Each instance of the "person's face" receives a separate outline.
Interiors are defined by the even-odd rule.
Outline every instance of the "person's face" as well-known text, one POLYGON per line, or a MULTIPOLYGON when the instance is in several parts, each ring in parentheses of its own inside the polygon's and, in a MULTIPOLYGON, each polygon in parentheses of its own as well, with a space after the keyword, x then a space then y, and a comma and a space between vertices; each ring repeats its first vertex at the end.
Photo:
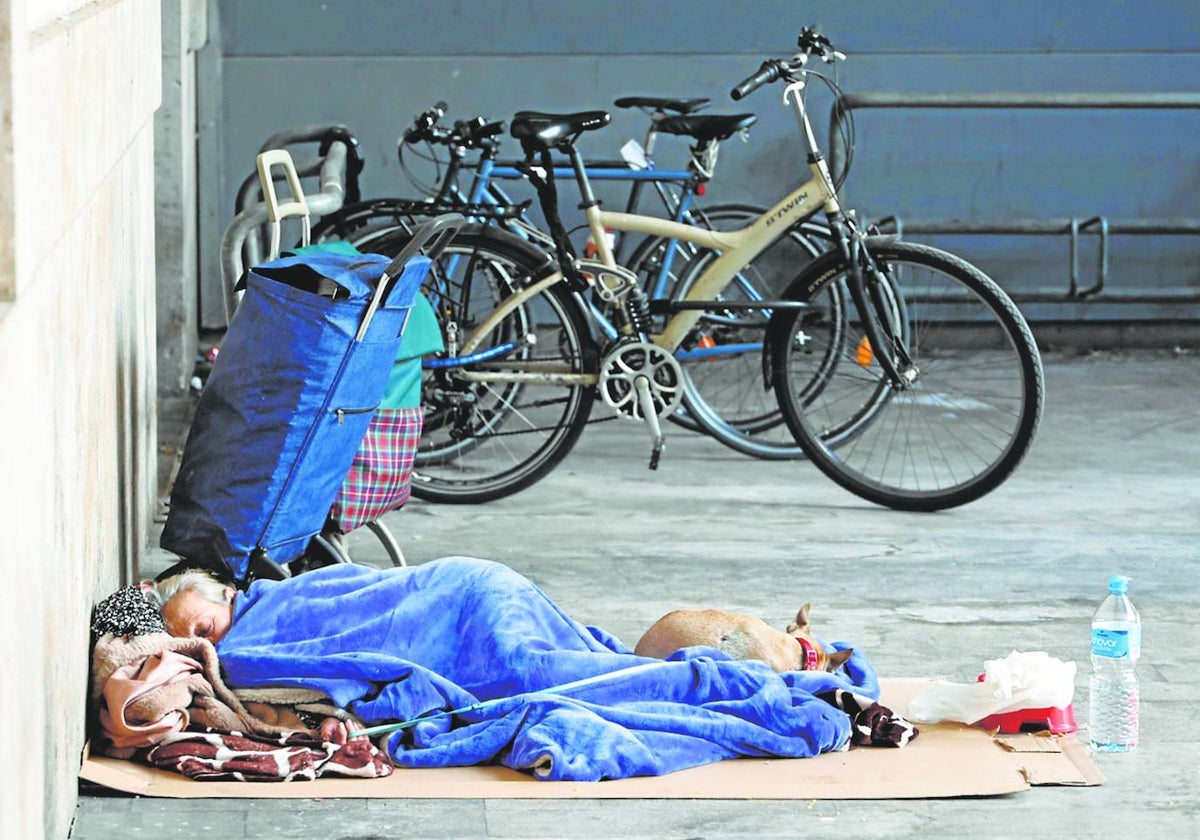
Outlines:
POLYGON ((189 589, 178 593, 165 604, 162 611, 165 624, 170 635, 178 637, 199 637, 204 638, 215 644, 227 633, 231 625, 233 612, 232 602, 235 591, 232 587, 226 587, 224 591, 227 600, 221 604, 210 601, 197 591, 189 589))

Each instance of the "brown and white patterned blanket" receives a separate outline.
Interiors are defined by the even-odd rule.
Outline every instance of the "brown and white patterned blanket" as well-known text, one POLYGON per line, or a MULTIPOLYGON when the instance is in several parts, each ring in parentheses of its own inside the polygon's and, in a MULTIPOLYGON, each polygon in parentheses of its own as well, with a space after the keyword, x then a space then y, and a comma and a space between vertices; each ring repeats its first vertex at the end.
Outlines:
POLYGON ((222 680, 214 647, 205 639, 172 637, 164 633, 152 632, 134 636, 102 634, 93 648, 91 703, 96 734, 92 749, 98 754, 135 760, 202 780, 289 781, 314 779, 325 774, 371 778, 389 775, 393 768, 387 756, 366 739, 339 745, 323 740, 316 731, 305 727, 301 717, 307 710, 335 716, 341 712, 304 695, 268 704, 269 697, 257 697, 244 703, 222 680))
POLYGON ((239 732, 181 731, 170 735, 154 746, 135 750, 133 759, 161 769, 177 772, 199 781, 248 781, 252 782, 309 781, 324 776, 375 778, 390 775, 393 769, 389 759, 368 740, 357 740, 338 745, 303 732, 294 732, 273 737, 244 735, 239 732))

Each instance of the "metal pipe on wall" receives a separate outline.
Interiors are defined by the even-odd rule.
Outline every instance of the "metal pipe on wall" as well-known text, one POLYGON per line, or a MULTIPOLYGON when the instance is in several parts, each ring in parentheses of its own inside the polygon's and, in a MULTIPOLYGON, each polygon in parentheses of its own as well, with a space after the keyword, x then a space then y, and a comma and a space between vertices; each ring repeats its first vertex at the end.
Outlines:
MULTIPOLYGON (((1071 274, 1067 295, 1052 299, 1083 300, 1105 291, 1108 275, 1108 241, 1111 234, 1154 235, 1200 235, 1200 218, 1111 219, 1102 216, 1040 219, 1031 218, 1002 221, 968 221, 953 219, 927 219, 905 220, 891 216, 876 222, 882 226, 889 226, 898 233, 1002 235, 1070 235, 1071 274), (1078 243, 1080 234, 1100 236, 1100 256, 1097 280, 1091 287, 1080 289, 1078 273, 1078 243)), ((830 169, 837 174, 844 164, 845 151, 842 145, 842 125, 850 111, 864 109, 1065 109, 1150 110, 1173 109, 1200 110, 1200 93, 1091 93, 1059 92, 1028 93, 993 92, 989 93, 872 93, 842 94, 831 107, 829 131, 830 169)), ((1105 298, 1115 302, 1142 303, 1200 303, 1200 292, 1185 289, 1146 293, 1118 294, 1106 293, 1105 298)), ((1014 299, 1047 301, 1053 298, 1044 293, 1014 295, 1014 299)))

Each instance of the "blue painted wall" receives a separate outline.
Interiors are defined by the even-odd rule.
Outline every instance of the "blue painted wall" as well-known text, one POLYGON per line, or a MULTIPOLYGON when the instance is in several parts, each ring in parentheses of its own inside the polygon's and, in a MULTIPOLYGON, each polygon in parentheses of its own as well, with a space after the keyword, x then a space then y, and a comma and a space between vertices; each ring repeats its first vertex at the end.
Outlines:
MULTIPOLYGON (((629 0, 457 0, 440 3, 375 0, 216 0, 220 56, 204 96, 212 111, 202 200, 208 220, 205 276, 215 277, 216 237, 232 215, 233 196, 263 139, 281 127, 329 121, 347 123, 360 136, 366 154, 365 195, 412 195, 396 161, 395 139, 414 114, 439 98, 451 104, 450 116, 505 118, 523 108, 566 111, 608 107, 614 98, 631 93, 712 97, 711 112, 754 111, 761 118, 747 142, 725 143, 712 199, 769 202, 798 179, 794 122, 772 87, 739 104, 728 100, 728 89, 766 57, 790 54, 800 25, 817 22, 850 58, 838 67, 838 81, 848 92, 1195 92, 1200 90, 1200 5, 1191 0, 1060 2, 1029 0, 998 2, 863 0, 856 2, 629 0)), ((1000 221, 1033 217, 1200 218, 1200 111, 1097 111, 865 110, 856 113, 857 147, 845 197, 867 215, 1000 221)), ((1069 270, 1066 237, 941 237, 933 240, 975 261, 1015 293, 1066 290, 1069 270)), ((1115 293, 1167 289, 1200 293, 1200 236, 1114 236, 1108 287, 1115 293)), ((1197 304, 1108 304, 1103 297, 1090 303, 1023 306, 1036 320, 1200 319, 1197 304)), ((617 112, 611 127, 586 137, 585 153, 612 157, 625 139, 645 133, 641 115, 617 112)), ((1094 279, 1098 241, 1082 239, 1081 264, 1085 285, 1094 279)), ((663 163, 683 159, 684 147, 664 141, 657 158, 663 163)), ((809 102, 824 119, 832 100, 814 89, 809 102)))

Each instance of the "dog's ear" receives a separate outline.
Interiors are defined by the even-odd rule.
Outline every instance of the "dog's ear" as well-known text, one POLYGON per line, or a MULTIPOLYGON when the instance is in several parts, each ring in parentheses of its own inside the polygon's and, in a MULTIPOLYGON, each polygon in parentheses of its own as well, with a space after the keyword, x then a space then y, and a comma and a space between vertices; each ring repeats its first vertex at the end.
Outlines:
POLYGON ((802 606, 797 614, 794 624, 789 626, 789 632, 798 632, 808 633, 810 629, 809 621, 808 617, 811 605, 807 603, 802 606))
POLYGON ((833 672, 837 671, 850 657, 854 649, 845 649, 827 655, 826 670, 833 672))

